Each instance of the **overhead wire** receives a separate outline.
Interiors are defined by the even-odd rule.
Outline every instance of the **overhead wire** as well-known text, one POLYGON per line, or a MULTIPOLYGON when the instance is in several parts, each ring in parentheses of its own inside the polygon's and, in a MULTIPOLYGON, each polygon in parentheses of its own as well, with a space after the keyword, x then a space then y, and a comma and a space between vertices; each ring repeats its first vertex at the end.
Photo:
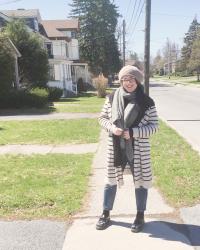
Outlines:
MULTIPOLYGON (((127 28, 128 31, 132 23, 135 11, 137 3, 137 0, 135 0, 135 2, 132 13, 131 18, 129 22, 129 24, 127 28)), ((140 6, 141 1, 142 0, 140 0, 139 4, 140 6)), ((137 12, 136 11, 136 13, 137 13, 137 12)), ((127 20, 126 21, 127 23, 127 20)))
POLYGON ((131 34, 131 36, 129 38, 127 43, 129 43, 131 40, 137 25, 141 15, 142 11, 144 7, 145 1, 144 1, 142 6, 141 7, 139 14, 137 17, 135 24, 133 27, 131 34))
POLYGON ((0 2, 0 5, 4 5, 13 3, 21 1, 22 0, 12 0, 8 1, 0 2))

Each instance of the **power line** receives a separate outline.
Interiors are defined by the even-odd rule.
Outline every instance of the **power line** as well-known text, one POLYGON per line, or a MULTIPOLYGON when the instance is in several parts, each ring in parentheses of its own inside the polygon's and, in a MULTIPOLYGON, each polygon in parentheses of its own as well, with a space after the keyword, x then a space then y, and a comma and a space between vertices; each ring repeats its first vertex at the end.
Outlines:
MULTIPOLYGON (((133 9, 132 15, 127 29, 128 31, 132 23, 135 11, 136 8, 137 0, 135 0, 135 3, 133 9)), ((142 0, 140 0, 139 4, 140 6, 141 1, 142 0)), ((137 13, 137 12, 136 11, 136 13, 137 13)))
POLYGON ((140 10, 140 12, 138 16, 134 26, 130 37, 128 41, 128 44, 130 40, 131 41, 133 34, 135 30, 137 24, 141 15, 142 11, 144 7, 145 2, 143 2, 143 4, 140 10))
POLYGON ((126 13, 126 15, 127 17, 130 9, 130 7, 132 0, 129 0, 129 2, 126 13))
POLYGON ((17 2, 22 1, 23 0, 9 0, 11 1, 6 1, 2 3, 0 1, 0 5, 4 5, 17 2))

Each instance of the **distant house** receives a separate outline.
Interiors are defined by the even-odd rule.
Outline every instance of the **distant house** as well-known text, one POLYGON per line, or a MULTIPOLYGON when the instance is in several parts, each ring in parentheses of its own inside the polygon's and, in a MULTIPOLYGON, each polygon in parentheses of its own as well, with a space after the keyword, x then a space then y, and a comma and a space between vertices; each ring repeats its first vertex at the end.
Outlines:
POLYGON ((51 42, 46 44, 48 53, 49 55, 51 81, 49 83, 50 86, 54 86, 59 87, 64 89, 64 95, 66 94, 65 90, 71 91, 77 94, 77 83, 80 78, 84 82, 88 83, 88 65, 85 63, 79 63, 79 46, 77 37, 77 33, 79 29, 78 19, 72 19, 70 20, 43 20, 41 23, 42 26, 41 31, 42 34, 48 37, 51 42))
POLYGON ((39 25, 41 22, 41 18, 40 13, 38 9, 28 9, 30 10, 22 9, 19 9, 15 10, 1 10, 0 12, 1 12, 8 17, 14 19, 22 19, 24 20, 26 25, 32 30, 36 32, 39 32, 39 25))
POLYGON ((3 10, 0 12, 5 17, 1 19, 1 14, 0 17, 0 27, 5 25, 6 22, 13 19, 23 19, 30 30, 30 32, 35 32, 39 34, 42 39, 49 56, 50 70, 50 80, 48 83, 49 86, 53 86, 58 87, 63 89, 63 94, 66 95, 68 91, 75 92, 73 93, 77 94, 77 83, 80 78, 84 82, 88 83, 88 65, 85 63, 79 63, 79 46, 77 37, 77 33, 79 29, 79 24, 77 19, 65 20, 42 20, 40 13, 38 9, 18 9, 16 10, 3 10))
POLYGON ((0 31, 1 29, 1 28, 7 24, 10 20, 10 18, 4 14, 5 13, 0 12, 0 31))

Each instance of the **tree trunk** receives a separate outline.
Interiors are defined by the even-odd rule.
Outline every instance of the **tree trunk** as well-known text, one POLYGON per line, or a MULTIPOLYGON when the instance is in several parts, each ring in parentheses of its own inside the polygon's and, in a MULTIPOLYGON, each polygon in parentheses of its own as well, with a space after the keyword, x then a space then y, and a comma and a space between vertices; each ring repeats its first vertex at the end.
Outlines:
POLYGON ((197 70, 197 81, 200 81, 199 74, 200 76, 200 70, 197 70))

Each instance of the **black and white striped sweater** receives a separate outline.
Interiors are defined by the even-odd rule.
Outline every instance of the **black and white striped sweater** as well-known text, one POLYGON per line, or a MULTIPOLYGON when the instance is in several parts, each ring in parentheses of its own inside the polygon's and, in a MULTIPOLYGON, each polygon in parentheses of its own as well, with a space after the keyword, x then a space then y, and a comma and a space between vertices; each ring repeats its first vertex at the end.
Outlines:
MULTIPOLYGON (((148 188, 152 187, 152 175, 150 153, 150 148, 149 137, 153 134, 158 130, 158 119, 155 105, 148 108, 145 112, 143 117, 137 127, 133 127, 134 147, 134 180, 135 188, 141 187, 148 188)), ((100 115, 99 120, 100 125, 108 132, 107 157, 106 176, 105 180, 107 184, 114 185, 118 184, 120 186, 124 184, 123 177, 123 172, 121 166, 114 166, 114 155, 113 138, 111 128, 112 128, 111 115, 111 104, 108 97, 106 100, 100 115)))

